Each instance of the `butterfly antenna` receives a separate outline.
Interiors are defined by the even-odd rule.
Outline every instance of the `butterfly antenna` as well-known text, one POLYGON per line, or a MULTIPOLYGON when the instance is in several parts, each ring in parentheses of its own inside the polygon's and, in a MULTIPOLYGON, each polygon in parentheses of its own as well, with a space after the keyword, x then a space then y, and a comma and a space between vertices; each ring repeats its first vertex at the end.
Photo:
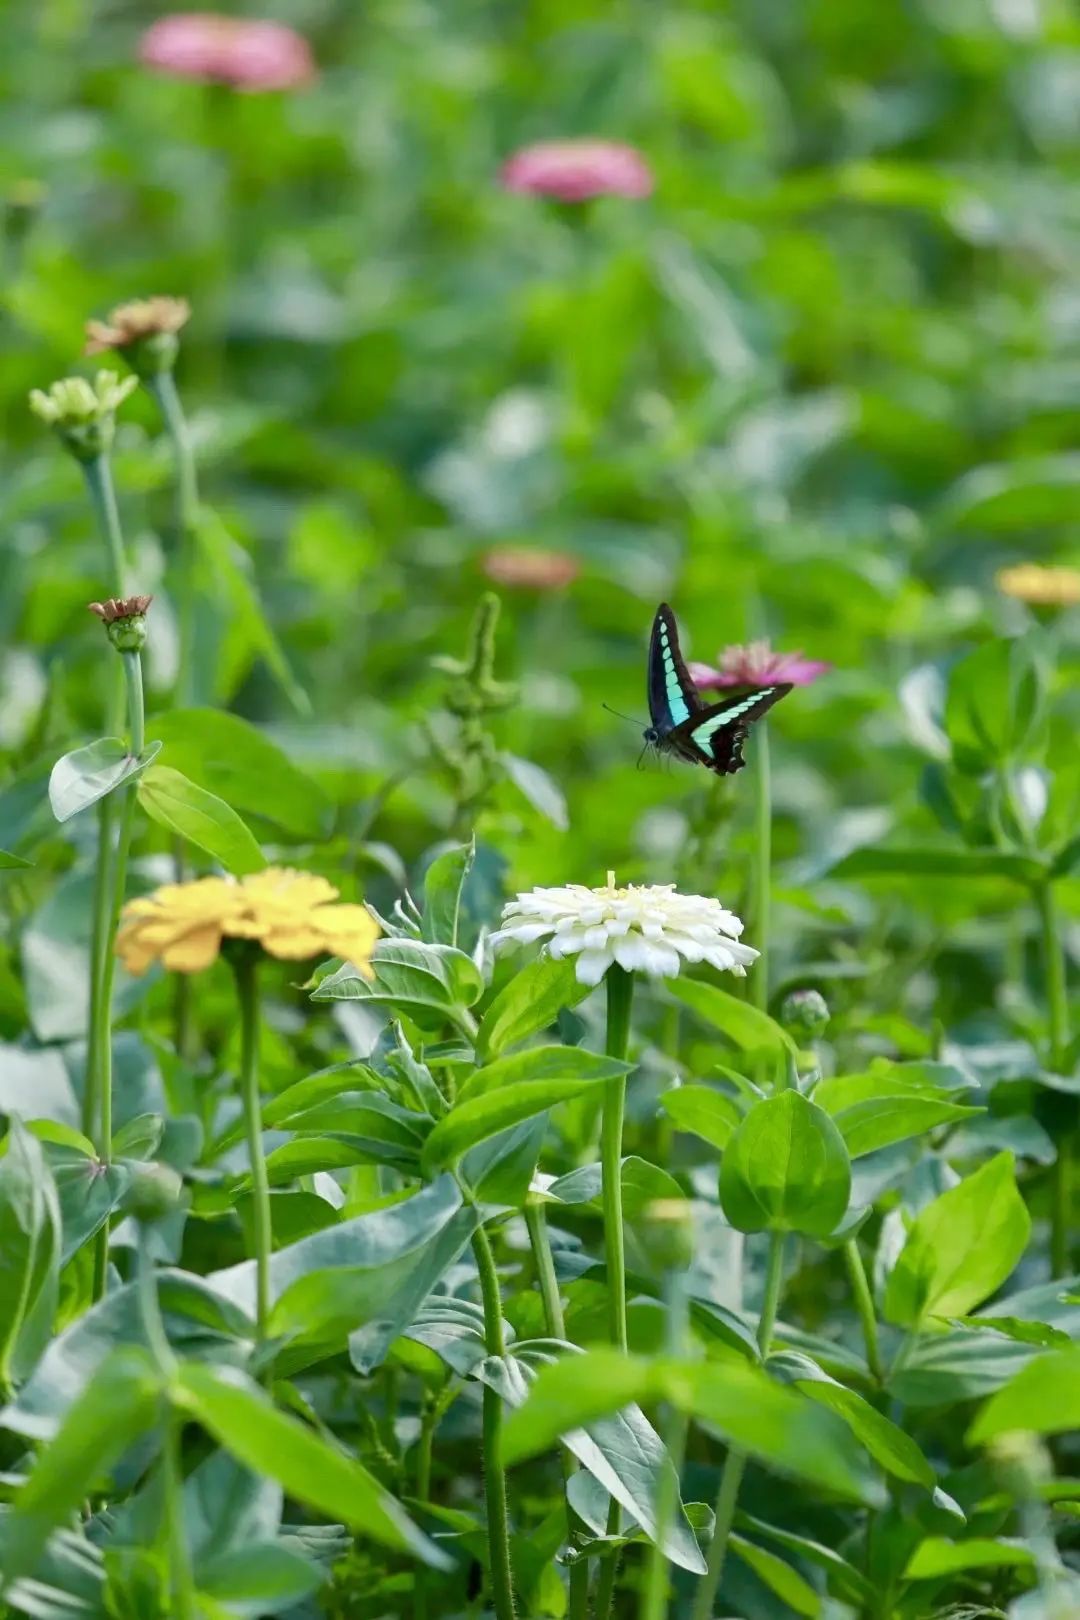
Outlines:
POLYGON ((638 757, 636 764, 636 769, 640 770, 642 767, 642 762, 649 751, 651 745, 647 740, 638 757))
POLYGON ((636 717, 628 716, 614 709, 604 701, 601 705, 603 709, 617 717, 625 720, 644 729, 644 723, 636 717))

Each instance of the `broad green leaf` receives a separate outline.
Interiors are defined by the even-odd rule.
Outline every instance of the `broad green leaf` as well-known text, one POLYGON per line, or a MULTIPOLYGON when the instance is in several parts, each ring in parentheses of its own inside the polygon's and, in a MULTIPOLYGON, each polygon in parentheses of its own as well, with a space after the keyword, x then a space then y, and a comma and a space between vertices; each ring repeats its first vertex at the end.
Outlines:
POLYGON ((718 1029, 740 1050, 751 1052, 767 1052, 778 1058, 786 1051, 794 1051, 794 1043, 780 1025, 753 1005, 708 982, 681 977, 668 983, 669 990, 706 1022, 718 1029))
POLYGON ((594 1074, 579 1074, 565 1079, 533 1080, 506 1084, 495 1090, 474 1095, 452 1107, 448 1114, 436 1124, 425 1144, 421 1161, 425 1174, 430 1175, 458 1161, 465 1152, 498 1133, 544 1112, 562 1102, 567 1101, 593 1086, 606 1084, 606 1077, 594 1074))
POLYGON ((1080 456, 1068 451, 1056 454, 1020 456, 1013 461, 976 466, 962 475, 945 493, 936 516, 938 527, 990 531, 1030 530, 1058 522, 1074 522, 1080 487, 1080 456))
POLYGON ((1033 1568, 1035 1562, 1032 1550, 1020 1542, 975 1537, 958 1543, 937 1537, 930 1537, 920 1543, 910 1558, 904 1571, 904 1577, 909 1580, 936 1579, 969 1570, 1012 1567, 1033 1568))
POLYGON ((239 1370, 190 1362, 181 1365, 171 1390, 173 1400, 246 1467, 274 1478, 299 1502, 391 1548, 414 1555, 435 1568, 450 1568, 450 1561, 415 1525, 398 1502, 358 1461, 291 1416, 278 1410, 262 1388, 239 1370))
POLYGON ((952 881, 974 878, 1004 879, 1028 886, 1039 881, 1047 868, 1038 857, 990 848, 974 849, 957 846, 918 848, 892 848, 875 845, 856 849, 831 868, 829 876, 837 879, 922 876, 947 878, 952 881))
POLYGON ((485 1094, 501 1091, 511 1085, 549 1081, 599 1081, 616 1078, 628 1072, 630 1065, 602 1054, 597 1054, 580 1047, 543 1046, 498 1058, 482 1067, 464 1081, 458 1092, 458 1104, 485 1094))
POLYGON ((805 1353, 786 1351, 769 1357, 769 1370, 790 1381, 812 1400, 834 1412, 845 1422, 857 1440, 882 1468, 894 1476, 932 1491, 937 1483, 934 1471, 914 1440, 855 1391, 836 1381, 805 1353))
POLYGON ((458 947, 459 926, 462 892, 474 859, 475 844, 454 846, 436 857, 427 870, 424 880, 423 937, 426 941, 458 947))
POLYGON ((1016 1186, 1012 1154, 1002 1153, 928 1205, 915 1219, 899 1257, 889 1277, 884 1300, 885 1317, 899 1325, 913 1327, 932 1317, 964 1316, 1004 1282, 1022 1255, 1030 1232, 1030 1217, 1016 1186))
POLYGON ((774 1541, 795 1555, 823 1569, 830 1578, 840 1594, 858 1605, 866 1605, 872 1597, 872 1588, 864 1575, 831 1547, 797 1534, 778 1528, 741 1510, 736 1513, 735 1524, 741 1529, 749 1529, 758 1537, 774 1541))
POLYGON ((792 1088, 755 1104, 732 1136, 723 1155, 720 1174, 720 1200, 730 1224, 743 1231, 793 1231, 824 1238, 833 1232, 847 1210, 851 1184, 850 1161, 840 1133, 827 1114, 792 1088))
POLYGON ((822 1612, 822 1598, 792 1566, 774 1554, 753 1544, 737 1533, 731 1532, 729 1544, 736 1555, 751 1568, 761 1581, 795 1612, 815 1620, 822 1612))
POLYGON ((918 1072, 923 1065, 893 1065, 886 1069, 822 1080, 813 1090, 813 1101, 834 1119, 852 1159, 926 1132, 941 1125, 981 1114, 983 1110, 961 1104, 937 1088, 921 1083, 918 1072), (904 1072, 909 1069, 913 1072, 910 1080, 904 1072))
POLYGON ((69 1520, 87 1496, 107 1478, 110 1468, 128 1446, 151 1426, 159 1409, 162 1383, 146 1351, 126 1346, 109 1351, 97 1369, 94 1379, 72 1402, 56 1435, 39 1455, 28 1480, 14 1499, 2 1579, 7 1585, 33 1568, 51 1533, 69 1520))
POLYGON ((253 725, 233 714, 209 708, 173 709, 155 718, 155 731, 164 746, 163 762, 241 812, 264 818, 298 839, 318 839, 326 835, 332 809, 322 788, 295 766, 281 748, 253 725))
POLYGON ((1044 697, 1044 679, 1041 666, 1028 637, 1011 640, 993 640, 983 645, 956 664, 950 673, 944 719, 956 766, 974 773, 1005 763, 1023 747, 1040 718, 1044 697))
POLYGON ((161 751, 161 741, 150 742, 137 758, 129 753, 126 744, 119 739, 110 737, 97 740, 64 756, 56 762, 49 779, 49 798, 56 820, 62 823, 108 794, 146 769, 161 751))
POLYGON ((1080 1344, 1068 1349, 1057 1350, 1033 1359, 1003 1386, 983 1407, 968 1432, 968 1444, 984 1444, 1002 1434, 1017 1431, 1050 1434, 1080 1429, 1080 1344))
POLYGON ((0 1395, 24 1380, 36 1362, 51 1333, 58 1300, 61 1247, 61 1213, 56 1187, 42 1145, 15 1117, 10 1122, 4 1155, 0 1160, 0 1395))
POLYGON ((407 938, 380 939, 372 957, 375 980, 366 980, 353 965, 347 963, 319 983, 312 993, 313 1001, 354 1000, 378 1006, 387 1006, 410 1017, 423 1028, 437 1030, 476 1002, 482 993, 483 979, 472 958, 455 948, 407 938))
POLYGON ((519 969, 490 1003, 483 1017, 477 1044, 478 1055, 483 1059, 491 1058, 553 1024, 560 1011, 575 1006, 591 993, 593 987, 578 983, 573 958, 557 959, 542 956, 519 969))
POLYGON ((741 1110, 731 1098, 709 1086, 692 1084, 673 1088, 661 1094, 660 1104, 678 1129, 698 1136, 722 1152, 743 1117, 741 1110))
POLYGON ((9 851, 0 849, 0 871, 7 870, 29 869, 33 863, 9 851))
POLYGON ((262 870, 266 865, 266 859, 254 837, 239 815, 223 800, 192 782, 181 773, 169 766, 153 766, 143 774, 138 787, 139 803, 152 819, 207 853, 230 873, 242 875, 262 870))
POLYGON ((326 1580, 326 1573, 299 1552, 279 1542, 267 1541, 234 1548, 200 1564, 197 1573, 197 1584, 200 1592, 227 1606, 227 1614, 247 1620, 260 1620, 264 1615, 277 1613, 292 1607, 316 1591, 326 1580))
POLYGON ((565 833, 569 826, 569 817, 565 795, 554 779, 544 768, 532 761, 504 752, 499 756, 509 778, 533 808, 565 833))

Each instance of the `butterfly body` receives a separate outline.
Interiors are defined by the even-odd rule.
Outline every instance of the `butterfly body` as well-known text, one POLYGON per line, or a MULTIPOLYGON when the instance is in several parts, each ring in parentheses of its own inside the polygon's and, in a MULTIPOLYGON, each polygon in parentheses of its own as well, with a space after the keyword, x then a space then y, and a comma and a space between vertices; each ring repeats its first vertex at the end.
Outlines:
POLYGON ((746 764, 742 751, 751 724, 792 688, 787 682, 737 691, 717 703, 707 704, 702 698, 682 658, 674 616, 668 604, 661 604, 654 619, 649 653, 648 684, 650 724, 644 733, 645 743, 689 763, 701 764, 718 775, 733 774, 746 764))

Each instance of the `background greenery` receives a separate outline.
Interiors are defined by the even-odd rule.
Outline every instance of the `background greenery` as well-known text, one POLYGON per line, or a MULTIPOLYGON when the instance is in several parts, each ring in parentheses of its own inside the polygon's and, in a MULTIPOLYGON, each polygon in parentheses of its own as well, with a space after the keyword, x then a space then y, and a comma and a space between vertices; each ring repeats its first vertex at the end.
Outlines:
MULTIPOLYGON (((637 761, 638 736, 601 706, 643 712, 645 638, 658 599, 673 602, 693 657, 760 633, 835 666, 772 715, 776 874, 772 992, 816 984, 834 1011, 827 1062, 843 1073, 886 1058, 947 1059, 983 1087, 968 1150, 1013 1149, 1041 1235, 1055 1146, 1075 1132, 1075 1047, 1048 1029, 1036 892, 1052 857, 1018 868, 1028 837, 1056 854, 1057 935, 1071 976, 1080 889, 1071 874, 1078 794, 1077 617, 1053 616, 1024 666, 1040 691, 1029 703, 992 658, 945 685, 965 654, 1032 626, 1033 614, 994 589, 995 570, 1019 559, 1080 563, 1080 204, 1080 24, 1064 3, 620 5, 541 0, 527 7, 409 0, 282 5, 276 13, 312 40, 320 81, 292 95, 245 96, 148 74, 134 58, 147 7, 10 0, 0 20, 0 175, 4 196, 0 666, 0 843, 36 863, 7 879, 0 1029, 7 1044, 0 1107, 19 1111, 52 1073, 61 1118, 81 1027, 89 826, 53 823, 43 789, 55 757, 102 729, 103 636, 84 606, 108 587, 77 471, 26 410, 26 392, 74 369, 84 321, 128 297, 172 292, 194 304, 177 373, 197 442, 207 518, 201 532, 197 706, 224 706, 260 726, 307 779, 273 778, 273 805, 234 800, 273 855, 326 873, 385 912, 455 825, 455 792, 424 730, 447 691, 432 657, 461 654, 492 544, 509 542, 571 554, 582 573, 562 591, 504 590, 496 671, 520 696, 491 726, 500 748, 548 773, 500 781, 481 817, 470 908, 491 922, 501 893, 536 883, 669 880, 747 911, 753 767, 731 783, 637 761), (525 140, 582 132, 633 142, 656 171, 655 196, 570 210, 500 189, 498 165, 525 140)), ((173 462, 142 394, 123 408, 115 468, 139 589, 152 592, 149 737, 167 735, 176 637, 168 572, 173 462)), ((363 1023, 300 1024, 295 975, 281 973, 262 1052, 270 1091, 363 1043, 363 1023)), ((128 1029, 129 1115, 158 1102, 163 1065, 174 1110, 209 1117, 207 1097, 128 1029)), ((239 1224, 196 1222, 185 1258, 195 1271, 225 1265, 244 1251, 239 1224)), ((236 1058, 223 969, 201 1011, 216 1065, 236 1058)), ((807 1263, 795 1294, 807 1328, 822 1326, 838 1272, 807 1263)), ((145 1036, 160 1035, 167 987, 120 991, 145 1036)), ((193 722, 181 768, 221 792, 221 765, 193 722)), ((151 830, 140 843, 137 882, 162 876, 167 839, 151 830)), ((1016 1287, 1047 1281, 1042 1237, 1021 1263, 1016 1287)), ((928 1154, 925 1193, 948 1184, 943 1155, 928 1154)), ((638 1096, 631 1132, 649 1127, 656 1087, 638 1096)))

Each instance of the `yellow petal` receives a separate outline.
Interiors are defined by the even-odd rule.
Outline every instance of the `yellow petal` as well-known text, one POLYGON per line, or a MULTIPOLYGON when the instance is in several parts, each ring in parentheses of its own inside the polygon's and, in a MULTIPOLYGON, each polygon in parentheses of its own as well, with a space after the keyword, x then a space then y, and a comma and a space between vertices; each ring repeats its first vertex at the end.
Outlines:
POLYGON ((188 973, 198 972, 210 966, 217 958, 221 943, 221 930, 215 923, 209 923, 192 930, 171 942, 162 952, 161 958, 164 966, 173 971, 188 973))

